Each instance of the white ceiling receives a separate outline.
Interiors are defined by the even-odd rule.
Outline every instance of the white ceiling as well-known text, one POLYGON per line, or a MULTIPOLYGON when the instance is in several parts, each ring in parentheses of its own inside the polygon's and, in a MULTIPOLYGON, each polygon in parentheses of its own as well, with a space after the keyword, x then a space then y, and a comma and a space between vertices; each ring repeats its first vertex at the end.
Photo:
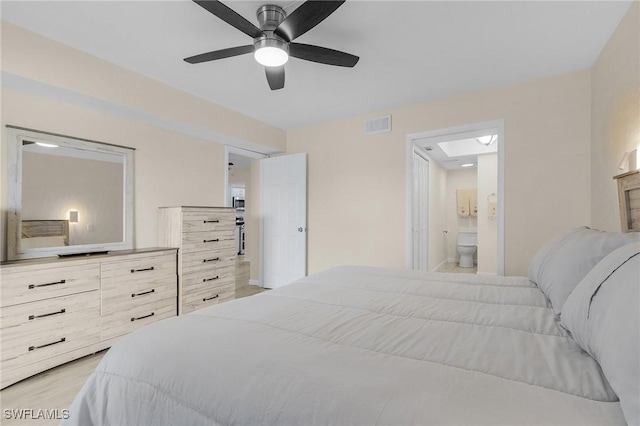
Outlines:
MULTIPOLYGON (((577 70, 591 66, 629 6, 630 1, 365 1, 349 0, 323 22, 295 41, 341 50, 361 57, 354 69, 328 66, 292 58, 286 66, 286 87, 278 91, 269 90, 262 67, 249 55, 196 65, 187 64, 181 59, 198 53, 252 43, 249 37, 215 17, 191 1, 3 1, 0 6, 2 19, 211 101, 284 129, 290 129, 335 119, 577 70)), ((227 5, 257 25, 255 11, 264 1, 225 1, 227 5)), ((290 12, 302 2, 272 1, 290 12)))

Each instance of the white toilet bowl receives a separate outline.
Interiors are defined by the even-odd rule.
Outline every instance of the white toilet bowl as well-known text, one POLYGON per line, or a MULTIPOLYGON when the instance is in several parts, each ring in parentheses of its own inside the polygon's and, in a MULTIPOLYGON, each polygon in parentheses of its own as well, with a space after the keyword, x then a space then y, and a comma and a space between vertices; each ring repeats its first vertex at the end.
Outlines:
POLYGON ((459 264, 460 267, 465 267, 465 268, 474 266, 473 260, 473 256, 477 249, 477 232, 473 231, 462 231, 457 234, 457 250, 460 255, 459 264))

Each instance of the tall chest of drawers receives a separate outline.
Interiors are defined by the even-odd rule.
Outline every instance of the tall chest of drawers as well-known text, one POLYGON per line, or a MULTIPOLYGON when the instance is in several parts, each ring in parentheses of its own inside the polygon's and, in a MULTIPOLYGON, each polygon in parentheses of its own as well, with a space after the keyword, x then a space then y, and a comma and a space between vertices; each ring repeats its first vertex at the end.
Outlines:
POLYGON ((0 295, 0 389, 39 372, 109 347, 119 337, 154 321, 176 315, 177 278, 175 249, 146 249, 139 250, 115 251, 107 255, 66 259, 48 258, 3 263, 0 269, 1 290, 0 295))
POLYGON ((179 278, 178 295, 178 314, 184 314, 208 306, 235 299, 236 248, 235 239, 235 209, 220 207, 182 207, 160 207, 159 222, 159 244, 163 246, 178 247, 178 274, 179 278))

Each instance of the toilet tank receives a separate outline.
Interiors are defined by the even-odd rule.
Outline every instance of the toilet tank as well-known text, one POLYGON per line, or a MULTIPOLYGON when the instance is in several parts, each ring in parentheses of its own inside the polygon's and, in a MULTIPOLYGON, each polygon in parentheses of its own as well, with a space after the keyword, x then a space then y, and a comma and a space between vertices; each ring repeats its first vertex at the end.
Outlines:
POLYGON ((462 231, 462 232, 458 232, 457 237, 457 246, 477 246, 477 231, 462 231))

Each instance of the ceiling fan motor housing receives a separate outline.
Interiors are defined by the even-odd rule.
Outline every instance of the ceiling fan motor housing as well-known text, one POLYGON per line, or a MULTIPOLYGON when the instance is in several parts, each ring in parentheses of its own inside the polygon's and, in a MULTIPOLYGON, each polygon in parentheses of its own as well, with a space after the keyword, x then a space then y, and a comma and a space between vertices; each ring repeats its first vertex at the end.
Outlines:
POLYGON ((268 5, 268 4, 260 7, 257 11, 257 18, 260 25, 260 29, 264 31, 274 31, 278 26, 287 16, 285 11, 280 7, 276 5, 268 5))
POLYGON ((254 51, 264 47, 274 47, 282 50, 289 54, 289 49, 288 42, 273 32, 278 26, 287 16, 285 11, 280 7, 276 5, 262 5, 257 12, 257 18, 260 25, 260 29, 264 32, 264 36, 258 37, 254 39, 254 51))

